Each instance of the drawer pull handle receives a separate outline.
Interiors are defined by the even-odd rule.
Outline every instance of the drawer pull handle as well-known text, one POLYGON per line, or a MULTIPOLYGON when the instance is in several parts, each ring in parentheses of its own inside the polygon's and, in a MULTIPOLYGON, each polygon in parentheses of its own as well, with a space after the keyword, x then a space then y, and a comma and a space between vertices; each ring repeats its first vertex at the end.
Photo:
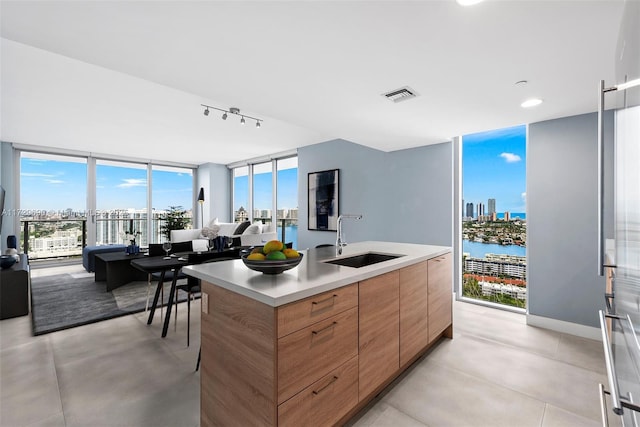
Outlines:
POLYGON ((318 305, 326 302, 331 301, 332 305, 333 305, 335 299, 338 295, 336 294, 332 294, 334 295, 323 300, 317 301, 313 301, 312 304, 314 305, 318 305))
POLYGON ((338 378, 337 376, 333 376, 333 378, 325 385, 319 389, 318 390, 314 390, 312 394, 317 395, 325 389, 327 388, 337 380, 338 380, 338 378))
POLYGON ((317 331, 312 331, 313 336, 314 335, 317 335, 332 328, 334 328, 337 323, 336 320, 329 325, 317 331))

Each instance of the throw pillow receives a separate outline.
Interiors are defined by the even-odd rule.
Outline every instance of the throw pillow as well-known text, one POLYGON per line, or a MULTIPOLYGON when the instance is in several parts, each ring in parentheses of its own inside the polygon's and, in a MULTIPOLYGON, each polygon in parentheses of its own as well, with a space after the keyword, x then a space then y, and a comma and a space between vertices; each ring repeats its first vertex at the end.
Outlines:
POLYGON ((261 228, 261 224, 253 224, 246 228, 246 229, 243 233, 243 235, 254 234, 260 234, 261 228))
POLYGON ((233 235, 242 235, 244 232, 251 224, 249 221, 245 221, 241 223, 240 223, 235 230, 234 229, 233 235))

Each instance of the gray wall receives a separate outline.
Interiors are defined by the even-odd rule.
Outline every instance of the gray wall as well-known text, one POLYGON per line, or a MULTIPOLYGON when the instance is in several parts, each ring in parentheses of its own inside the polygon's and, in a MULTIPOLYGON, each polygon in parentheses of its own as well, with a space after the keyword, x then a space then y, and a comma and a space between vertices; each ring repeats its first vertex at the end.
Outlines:
POLYGON ((14 166, 13 161, 14 153, 12 145, 6 142, 0 142, 0 183, 6 191, 4 208, 5 212, 2 223, 2 228, 0 231, 0 249, 2 254, 6 248, 6 238, 10 235, 17 235, 15 228, 17 226, 15 221, 16 216, 12 214, 16 208, 15 202, 16 200, 15 194, 14 166))
POLYGON ((298 148, 299 210, 298 247, 309 248, 322 243, 335 243, 336 232, 307 230, 307 173, 340 168, 339 213, 360 213, 364 215, 363 220, 348 220, 342 225, 348 242, 376 240, 421 243, 452 246, 452 209, 453 197, 452 148, 451 143, 445 143, 387 153, 342 140, 335 140, 324 143, 298 148))
MULTIPOLYGON (((204 223, 205 227, 212 219, 218 218, 220 222, 231 222, 231 178, 230 171, 225 165, 210 163, 206 163, 198 167, 196 174, 196 197, 201 187, 204 188, 205 200, 203 207, 204 213, 204 223)), ((201 223, 198 221, 197 226, 199 227, 201 223)), ((198 216, 200 207, 198 205, 198 216)))
MULTIPOLYGON (((527 163, 528 291, 528 310, 530 314, 594 327, 598 326, 598 310, 604 307, 604 278, 597 276, 597 207, 597 114, 593 113, 531 124, 528 131, 527 163)), ((607 196, 605 203, 607 207, 605 234, 610 239, 613 235, 613 204, 612 189, 613 143, 612 112, 607 112, 606 117, 606 168, 609 172, 605 189, 607 196)))

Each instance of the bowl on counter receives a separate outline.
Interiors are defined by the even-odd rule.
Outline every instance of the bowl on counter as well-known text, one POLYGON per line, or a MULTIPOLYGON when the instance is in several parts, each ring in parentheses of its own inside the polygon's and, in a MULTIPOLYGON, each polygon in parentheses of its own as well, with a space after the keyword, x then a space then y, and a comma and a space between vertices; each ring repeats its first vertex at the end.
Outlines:
POLYGON ((301 261, 303 257, 303 254, 299 254, 298 258, 289 258, 285 260, 250 260, 246 259, 249 253, 245 253, 241 255, 242 262, 250 269, 266 274, 275 275, 296 267, 301 261))

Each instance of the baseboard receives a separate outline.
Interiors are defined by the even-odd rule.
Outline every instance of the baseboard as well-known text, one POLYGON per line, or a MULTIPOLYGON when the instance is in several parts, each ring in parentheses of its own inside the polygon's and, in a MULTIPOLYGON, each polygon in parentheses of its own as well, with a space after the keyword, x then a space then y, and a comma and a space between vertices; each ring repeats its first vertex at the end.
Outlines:
POLYGON ((560 320, 539 316, 528 314, 526 316, 526 321, 527 325, 538 327, 585 338, 600 341, 602 341, 601 329, 597 328, 560 320))

